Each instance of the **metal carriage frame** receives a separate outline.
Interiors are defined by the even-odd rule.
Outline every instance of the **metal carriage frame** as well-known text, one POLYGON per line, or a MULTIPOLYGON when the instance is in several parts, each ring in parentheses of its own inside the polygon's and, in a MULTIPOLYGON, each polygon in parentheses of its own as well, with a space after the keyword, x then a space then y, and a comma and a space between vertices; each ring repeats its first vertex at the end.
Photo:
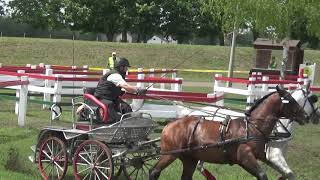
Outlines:
POLYGON ((157 159, 160 154, 160 148, 158 144, 160 138, 150 140, 148 136, 157 125, 152 119, 151 115, 146 113, 139 113, 135 112, 122 115, 121 120, 112 124, 96 124, 93 119, 98 115, 91 106, 83 102, 74 102, 80 98, 76 98, 72 100, 72 109, 73 127, 69 128, 53 126, 44 127, 39 133, 36 146, 31 147, 35 154, 29 157, 30 160, 37 164, 41 174, 44 179, 63 179, 67 173, 69 165, 73 164, 73 174, 76 179, 116 179, 122 172, 127 179, 147 179, 149 170, 152 166, 147 162, 157 159), (89 112, 88 116, 90 121, 78 122, 76 116, 76 108, 83 105, 89 112))

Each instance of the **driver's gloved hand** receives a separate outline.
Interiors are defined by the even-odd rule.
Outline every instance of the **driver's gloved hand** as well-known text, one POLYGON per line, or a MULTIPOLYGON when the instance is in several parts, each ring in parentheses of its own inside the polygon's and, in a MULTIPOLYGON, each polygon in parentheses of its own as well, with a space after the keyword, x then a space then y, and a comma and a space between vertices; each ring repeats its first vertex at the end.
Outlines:
POLYGON ((146 95, 147 89, 143 88, 139 88, 137 91, 137 95, 146 95))

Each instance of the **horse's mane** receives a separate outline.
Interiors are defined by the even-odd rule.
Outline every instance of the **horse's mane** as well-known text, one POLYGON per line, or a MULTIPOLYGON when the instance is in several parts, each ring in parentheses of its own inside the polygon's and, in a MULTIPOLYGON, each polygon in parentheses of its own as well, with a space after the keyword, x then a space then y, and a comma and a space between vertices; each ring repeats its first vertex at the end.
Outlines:
POLYGON ((275 91, 276 92, 272 92, 266 95, 260 99, 256 101, 255 102, 250 108, 250 109, 245 112, 246 117, 247 116, 250 116, 253 110, 255 110, 259 105, 260 104, 266 99, 270 96, 274 94, 275 93, 277 92, 275 91))

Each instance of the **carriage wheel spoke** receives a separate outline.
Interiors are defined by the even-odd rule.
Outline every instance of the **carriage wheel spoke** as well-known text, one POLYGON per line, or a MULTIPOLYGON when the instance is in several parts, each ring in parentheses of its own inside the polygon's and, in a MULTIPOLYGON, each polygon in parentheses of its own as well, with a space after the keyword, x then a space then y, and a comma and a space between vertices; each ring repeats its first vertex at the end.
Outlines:
POLYGON ((143 177, 147 177, 148 176, 145 170, 146 169, 142 167, 142 171, 145 176, 143 177))
POLYGON ((96 169, 107 179, 109 179, 107 175, 99 169, 96 169))
POLYGON ((49 167, 50 167, 50 166, 49 162, 45 168, 43 168, 43 172, 44 171, 49 167))
POLYGON ((50 159, 48 160, 52 160, 51 156, 44 150, 41 151, 50 159))
MULTIPOLYGON (((96 161, 98 161, 103 154, 104 154, 103 151, 99 154, 100 155, 96 157, 96 161)), ((102 160, 101 164, 103 162, 102 160)))
POLYGON ((60 156, 60 154, 64 153, 63 152, 62 148, 54 157, 54 159, 55 159, 60 156))
POLYGON ((99 166, 95 166, 96 168, 101 169, 110 170, 110 168, 106 167, 99 166))
POLYGON ((80 158, 84 160, 87 164, 91 164, 91 162, 90 162, 80 154, 79 153, 80 158))
MULTIPOLYGON (((86 171, 91 168, 90 167, 90 166, 78 172, 78 174, 82 174, 81 173, 86 171)), ((81 165, 81 164, 80 163, 80 165, 81 165)))
POLYGON ((57 167, 63 172, 63 169, 55 160, 54 163, 56 166, 57 167))
MULTIPOLYGON (((86 174, 86 175, 83 179, 85 180, 89 174, 90 173, 86 174)), ((79 172, 79 174, 80 174, 80 173, 79 172)))
POLYGON ((100 162, 96 164, 102 164, 108 161, 110 159, 106 159, 101 162, 100 162))
POLYGON ((52 176, 53 167, 51 163, 50 166, 51 167, 49 173, 49 177, 53 177, 52 176))
POLYGON ((92 178, 92 169, 90 172, 89 180, 93 179, 92 178))
POLYGON ((148 163, 144 163, 144 165, 148 167, 152 167, 152 165, 148 163))
POLYGON ((89 152, 90 157, 89 157, 92 163, 93 161, 94 163, 93 153, 92 149, 92 145, 90 143, 89 146, 90 152, 89 150, 90 154, 89 152))
POLYGON ((57 166, 55 166, 56 171, 58 178, 59 179, 60 179, 60 175, 59 170, 57 166))
POLYGON ((130 177, 133 173, 134 174, 135 171, 137 171, 137 169, 134 169, 129 175, 130 177))
POLYGON ((95 178, 95 180, 97 176, 98 180, 100 180, 99 174, 95 171, 94 171, 96 175, 95 178))
POLYGON ((135 180, 137 179, 138 175, 140 170, 138 168, 137 174, 136 172, 135 180))
MULTIPOLYGON (((88 157, 91 161, 92 162, 94 161, 92 160, 90 154, 89 156, 89 152, 84 148, 86 147, 83 147, 84 153, 80 153, 83 154, 84 154, 88 156, 88 157)), ((80 154, 79 153, 79 155, 80 155, 80 154)))

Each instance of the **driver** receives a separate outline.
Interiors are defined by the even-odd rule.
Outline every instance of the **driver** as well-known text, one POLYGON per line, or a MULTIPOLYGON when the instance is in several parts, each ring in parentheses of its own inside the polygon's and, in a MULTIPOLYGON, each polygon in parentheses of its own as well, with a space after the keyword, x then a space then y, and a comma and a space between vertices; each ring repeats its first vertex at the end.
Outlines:
POLYGON ((126 74, 128 70, 128 67, 131 67, 128 60, 125 58, 120 58, 115 60, 114 69, 110 71, 101 77, 97 86, 95 90, 94 96, 98 98, 104 104, 108 105, 109 117, 109 122, 115 122, 120 120, 122 114, 132 112, 131 106, 119 98, 126 92, 131 93, 136 93, 139 95, 146 95, 146 89, 140 89, 135 86, 132 86, 125 81, 126 74))

